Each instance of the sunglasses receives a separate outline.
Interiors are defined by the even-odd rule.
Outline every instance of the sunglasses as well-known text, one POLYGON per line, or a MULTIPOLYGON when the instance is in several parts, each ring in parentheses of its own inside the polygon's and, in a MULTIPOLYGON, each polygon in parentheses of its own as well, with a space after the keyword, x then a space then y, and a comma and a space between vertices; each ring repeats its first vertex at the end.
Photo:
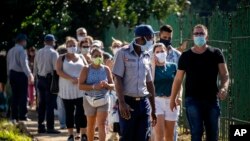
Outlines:
POLYGON ((206 34, 203 32, 194 32, 193 35, 198 36, 202 36, 206 34))

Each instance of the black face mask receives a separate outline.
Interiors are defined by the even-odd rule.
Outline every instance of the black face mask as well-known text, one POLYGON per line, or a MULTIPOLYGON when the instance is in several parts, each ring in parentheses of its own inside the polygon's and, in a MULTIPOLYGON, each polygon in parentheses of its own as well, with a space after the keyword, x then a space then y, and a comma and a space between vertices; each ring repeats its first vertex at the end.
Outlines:
POLYGON ((163 39, 160 39, 160 43, 162 43, 167 47, 171 45, 171 39, 167 40, 163 39))

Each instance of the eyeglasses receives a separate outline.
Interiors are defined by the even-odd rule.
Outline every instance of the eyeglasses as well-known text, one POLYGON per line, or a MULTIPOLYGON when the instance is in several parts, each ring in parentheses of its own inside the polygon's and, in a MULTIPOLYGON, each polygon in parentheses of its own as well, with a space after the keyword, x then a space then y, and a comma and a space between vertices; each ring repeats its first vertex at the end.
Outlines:
POLYGON ((193 35, 198 36, 202 36, 206 34, 203 32, 194 32, 193 35))

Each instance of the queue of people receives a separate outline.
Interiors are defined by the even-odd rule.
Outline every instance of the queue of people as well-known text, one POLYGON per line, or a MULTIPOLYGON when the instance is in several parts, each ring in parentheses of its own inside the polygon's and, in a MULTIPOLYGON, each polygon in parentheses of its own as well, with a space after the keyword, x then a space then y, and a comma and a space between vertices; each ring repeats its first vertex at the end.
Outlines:
MULTIPOLYGON (((27 44, 27 36, 23 34, 19 34, 16 38, 16 43, 14 47, 10 49, 7 55, 7 73, 12 92, 10 111, 10 116, 13 121, 28 120, 27 113, 28 112, 27 105, 33 106, 36 100, 38 119, 38 133, 58 134, 61 132, 55 129, 55 116, 54 109, 57 109, 57 113, 60 124, 60 129, 68 129, 68 141, 72 141, 81 139, 81 141, 92 141, 96 138, 93 134, 98 130, 98 140, 105 141, 108 129, 111 134, 110 140, 131 141, 177 141, 178 135, 178 118, 182 101, 182 82, 184 77, 186 77, 185 90, 185 100, 186 112, 190 128, 192 141, 200 141, 203 134, 203 128, 205 128, 207 140, 215 141, 218 140, 218 124, 220 112, 218 101, 226 99, 229 80, 228 72, 224 57, 222 53, 219 49, 212 47, 207 44, 208 38, 208 29, 203 25, 196 25, 193 30, 194 47, 193 47, 182 53, 172 46, 173 28, 169 25, 163 25, 160 29, 158 42, 154 40, 156 33, 150 25, 141 24, 135 27, 133 40, 129 43, 125 43, 113 38, 113 42, 110 48, 113 55, 104 51, 104 46, 102 41, 93 39, 93 37, 89 36, 85 28, 78 28, 76 31, 76 38, 68 36, 64 44, 55 50, 56 39, 54 35, 48 33, 44 38, 44 47, 37 51, 34 47, 27 49, 27 54, 24 48, 27 44), (56 93, 52 92, 51 87, 56 75, 58 78, 58 90, 56 93), (218 73, 221 81, 217 86, 217 81, 218 73), (76 128, 76 134, 73 132, 76 128)), ((3 91, 3 85, 1 84, 0 90, 3 91)))

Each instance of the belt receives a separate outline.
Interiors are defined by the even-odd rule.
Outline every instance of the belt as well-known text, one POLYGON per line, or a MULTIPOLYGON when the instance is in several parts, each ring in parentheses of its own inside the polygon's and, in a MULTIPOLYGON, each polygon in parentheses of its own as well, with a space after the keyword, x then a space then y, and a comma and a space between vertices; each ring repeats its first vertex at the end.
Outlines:
POLYGON ((145 99, 149 97, 148 96, 138 97, 125 96, 125 99, 130 100, 136 101, 140 101, 145 99))

